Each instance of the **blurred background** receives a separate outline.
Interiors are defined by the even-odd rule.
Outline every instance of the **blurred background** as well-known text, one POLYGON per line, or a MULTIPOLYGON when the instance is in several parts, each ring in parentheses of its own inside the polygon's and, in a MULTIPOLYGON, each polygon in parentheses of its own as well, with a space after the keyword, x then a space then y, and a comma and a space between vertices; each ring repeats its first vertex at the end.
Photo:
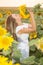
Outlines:
POLYGON ((40 3, 42 6, 40 7, 43 7, 43 1, 43 0, 0 0, 0 7, 17 7, 21 5, 26 4, 28 8, 29 7, 32 7, 37 4, 40 3))

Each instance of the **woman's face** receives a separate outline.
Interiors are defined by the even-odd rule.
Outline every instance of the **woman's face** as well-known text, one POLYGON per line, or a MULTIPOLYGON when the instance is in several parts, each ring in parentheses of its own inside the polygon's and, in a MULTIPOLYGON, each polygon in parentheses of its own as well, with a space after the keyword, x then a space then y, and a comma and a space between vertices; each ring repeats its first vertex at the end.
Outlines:
POLYGON ((16 19, 17 21, 17 19, 21 19, 21 16, 18 14, 12 14, 12 17, 16 19))
POLYGON ((21 16, 18 14, 12 14, 12 17, 15 18, 16 22, 16 23, 21 22, 21 16))

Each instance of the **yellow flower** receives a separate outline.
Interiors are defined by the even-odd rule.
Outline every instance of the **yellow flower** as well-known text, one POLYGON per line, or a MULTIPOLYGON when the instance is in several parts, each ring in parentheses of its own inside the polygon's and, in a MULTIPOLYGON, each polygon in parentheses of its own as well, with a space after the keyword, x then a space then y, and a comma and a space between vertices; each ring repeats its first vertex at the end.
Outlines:
POLYGON ((39 39, 37 44, 35 44, 38 50, 39 48, 43 53, 43 38, 42 38, 40 39, 39 39))
POLYGON ((15 65, 22 65, 20 63, 16 63, 15 65))
POLYGON ((32 32, 34 33, 30 33, 30 40, 34 38, 34 40, 37 36, 37 32, 32 32))
POLYGON ((29 37, 30 37, 30 40, 34 38, 33 37, 31 33, 29 37))
POLYGON ((26 5, 25 4, 19 7, 20 11, 21 11, 25 12, 26 8, 26 5))
POLYGON ((0 63, 4 62, 8 60, 9 59, 3 56, 0 56, 0 63))
POLYGON ((4 49, 5 50, 9 49, 9 46, 11 46, 13 41, 15 40, 11 37, 5 36, 1 36, 0 39, 0 49, 4 49))
POLYGON ((14 65, 12 64, 7 62, 4 62, 0 63, 0 65, 14 65))
POLYGON ((26 5, 23 5, 19 7, 20 15, 23 17, 21 18, 25 18, 25 19, 30 17, 30 16, 29 12, 27 15, 26 12, 26 5))
POLYGON ((43 53, 43 43, 41 43, 40 45, 40 49, 43 53))
POLYGON ((8 65, 8 62, 3 62, 1 63, 0 64, 1 65, 8 65))
POLYGON ((3 26, 0 26, 0 27, 0 36, 5 35, 7 32, 7 30, 1 27, 3 26))
POLYGON ((8 64, 8 65, 12 65, 12 61, 11 60, 8 64))
POLYGON ((0 65, 13 65, 12 62, 12 61, 7 62, 8 58, 3 56, 0 56, 0 65))
POLYGON ((0 12, 0 18, 4 17, 3 16, 0 12))
POLYGON ((37 34, 35 34, 34 37, 35 39, 37 36, 37 34))
POLYGON ((32 33, 35 35, 32 37, 36 38, 37 36, 37 32, 32 33))
POLYGON ((6 11, 7 16, 8 15, 11 15, 12 14, 10 10, 6 11))

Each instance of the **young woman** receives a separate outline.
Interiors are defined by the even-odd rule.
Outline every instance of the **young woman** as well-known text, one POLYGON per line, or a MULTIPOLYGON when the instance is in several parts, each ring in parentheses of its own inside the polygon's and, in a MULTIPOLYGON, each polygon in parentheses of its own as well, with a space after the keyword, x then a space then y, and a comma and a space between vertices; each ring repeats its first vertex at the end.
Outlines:
POLYGON ((19 43, 17 48, 21 51, 22 57, 20 58, 20 62, 21 61, 26 58, 29 57, 29 46, 28 41, 29 43, 28 39, 30 31, 31 32, 36 31, 36 26, 34 18, 34 15, 32 11, 28 11, 30 12, 31 22, 30 20, 31 23, 30 24, 24 23, 21 22, 21 16, 18 14, 13 14, 7 18, 6 26, 7 30, 9 30, 13 35, 14 38, 15 35, 14 34, 16 34, 17 40, 19 43), (15 31, 15 32, 14 33, 14 31, 15 31))

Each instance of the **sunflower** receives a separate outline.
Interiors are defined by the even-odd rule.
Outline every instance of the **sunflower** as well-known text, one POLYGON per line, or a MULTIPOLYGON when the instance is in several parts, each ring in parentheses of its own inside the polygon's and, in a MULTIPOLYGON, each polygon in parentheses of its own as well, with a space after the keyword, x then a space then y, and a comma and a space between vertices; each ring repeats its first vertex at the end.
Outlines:
POLYGON ((0 63, 0 65, 4 65, 2 64, 7 65, 14 65, 12 64, 9 62, 10 63, 6 62, 2 62, 4 63, 0 63))
POLYGON ((26 19, 30 17, 30 16, 29 12, 28 15, 26 12, 27 8, 26 10, 26 5, 23 5, 19 7, 20 15, 23 16, 21 17, 26 19))
POLYGON ((37 32, 32 32, 34 33, 30 33, 30 40, 34 38, 34 40, 37 36, 37 32))
POLYGON ((5 62, 0 63, 0 65, 4 65, 2 64, 7 65, 13 65, 13 64, 10 60, 9 62, 5 61, 5 62))
POLYGON ((4 17, 3 16, 2 12, 1 14, 0 12, 0 18, 4 17))
POLYGON ((4 27, 3 29, 1 25, 0 27, 0 36, 4 35, 8 32, 7 31, 4 27))
POLYGON ((11 46, 13 41, 15 40, 13 38, 9 36, 10 37, 6 36, 0 36, 0 49, 4 49, 5 50, 9 49, 9 46, 11 46))
POLYGON ((9 59, 5 57, 0 55, 0 63, 5 62, 9 59))
POLYGON ((13 64, 16 65, 22 65, 19 63, 15 63, 17 64, 13 64))
POLYGON ((7 64, 9 65, 13 65, 12 61, 11 61, 7 64))
POLYGON ((25 4, 19 7, 19 8, 21 11, 25 12, 26 8, 26 5, 25 4))
POLYGON ((6 11, 7 16, 8 15, 11 15, 12 14, 10 10, 6 11))
POLYGON ((35 44, 38 50, 39 48, 43 53, 43 38, 42 38, 38 40, 37 44, 35 44))
POLYGON ((12 62, 12 61, 7 62, 8 58, 3 56, 0 56, 0 65, 4 65, 2 64, 7 65, 13 65, 12 62))

